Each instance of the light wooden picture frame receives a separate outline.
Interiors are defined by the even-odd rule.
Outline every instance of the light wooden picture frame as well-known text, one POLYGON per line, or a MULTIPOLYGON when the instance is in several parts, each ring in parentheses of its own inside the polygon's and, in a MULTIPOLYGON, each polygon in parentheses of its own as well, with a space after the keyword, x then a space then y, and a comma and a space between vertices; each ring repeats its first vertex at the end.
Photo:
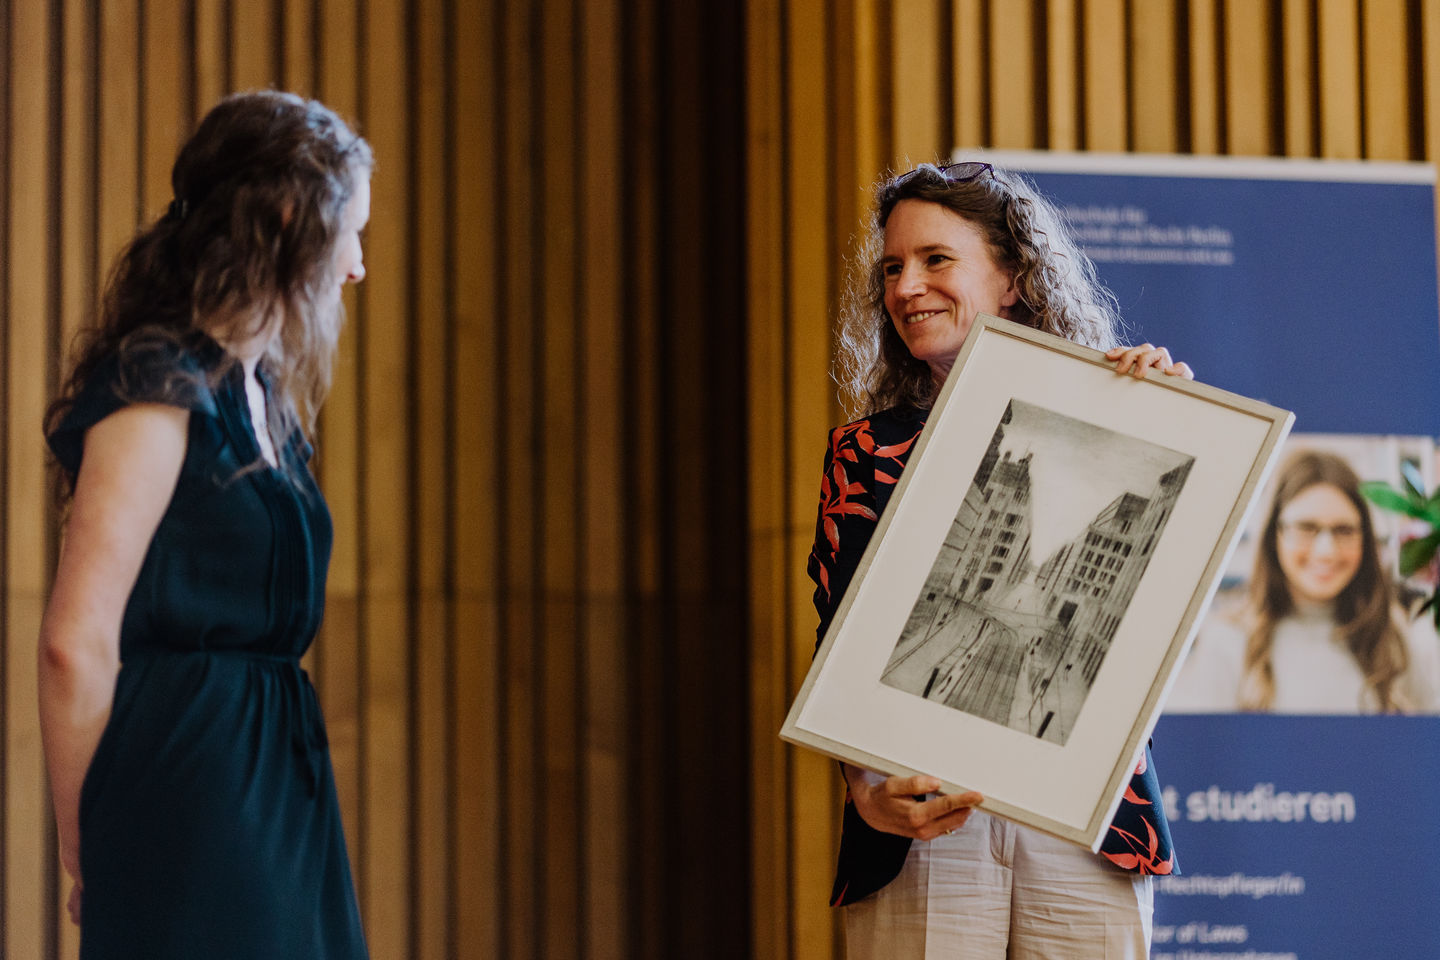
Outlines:
POLYGON ((884 774, 932 774, 947 792, 974 789, 986 795, 981 809, 1096 850, 1120 801, 1201 614, 1214 593, 1235 540, 1294 419, 1289 411, 1151 370, 1144 380, 1121 376, 1099 351, 982 314, 972 328, 781 730, 783 739, 884 774))

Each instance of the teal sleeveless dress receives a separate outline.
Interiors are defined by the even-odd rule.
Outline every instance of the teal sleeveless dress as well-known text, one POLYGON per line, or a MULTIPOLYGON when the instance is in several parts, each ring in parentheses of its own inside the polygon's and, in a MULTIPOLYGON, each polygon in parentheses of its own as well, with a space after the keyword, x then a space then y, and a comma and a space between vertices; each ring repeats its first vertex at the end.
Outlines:
POLYGON ((240 366, 218 380, 210 374, 225 356, 212 341, 190 350, 167 346, 99 366, 48 440, 62 467, 73 476, 79 468, 86 429, 128 403, 155 400, 190 409, 188 445, 177 488, 155 534, 126 607, 121 630, 121 662, 111 714, 83 783, 81 799, 82 960, 354 960, 367 957, 342 829, 323 720, 314 689, 299 662, 320 624, 332 532, 328 510, 308 468, 309 448, 297 434, 280 452, 286 471, 268 467, 253 436, 240 366))

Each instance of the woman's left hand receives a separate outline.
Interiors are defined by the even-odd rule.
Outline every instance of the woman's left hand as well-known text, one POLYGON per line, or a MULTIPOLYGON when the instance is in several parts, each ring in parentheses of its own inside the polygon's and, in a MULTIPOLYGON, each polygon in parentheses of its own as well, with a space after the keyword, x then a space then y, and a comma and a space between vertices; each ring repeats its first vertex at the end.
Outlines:
POLYGON ((1145 343, 1134 347, 1116 347, 1106 352, 1106 358, 1116 363, 1116 372, 1120 374, 1129 373, 1138 379, 1143 379, 1148 369, 1154 368, 1165 374, 1193 381, 1194 375, 1189 365, 1183 362, 1175 363, 1166 348, 1145 343))

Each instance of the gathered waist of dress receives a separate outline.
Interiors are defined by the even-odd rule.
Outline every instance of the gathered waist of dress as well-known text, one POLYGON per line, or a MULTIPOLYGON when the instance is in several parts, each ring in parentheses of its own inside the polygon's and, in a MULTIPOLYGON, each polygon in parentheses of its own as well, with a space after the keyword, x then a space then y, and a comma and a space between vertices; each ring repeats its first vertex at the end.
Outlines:
POLYGON ((244 648, 176 648, 156 646, 145 646, 123 651, 121 657, 122 663, 151 658, 208 656, 292 665, 298 665, 302 655, 298 653, 256 650, 244 648))
MULTIPOLYGON (((277 679, 283 689, 290 691, 291 702, 297 704, 296 722, 290 725, 290 738, 293 751, 300 762, 309 793, 313 798, 322 785, 328 758, 328 741, 315 689, 306 671, 301 667, 299 654, 236 648, 205 648, 183 649, 156 647, 145 647, 124 652, 121 664, 130 664, 140 673, 149 673, 149 668, 139 665, 147 663, 154 665, 167 660, 173 663, 181 658, 206 659, 205 670, 215 665, 214 660, 269 664, 281 667, 279 671, 259 674, 266 679, 277 679)), ((169 666, 156 666, 162 672, 170 672, 169 666)), ((218 672, 228 675, 231 671, 227 668, 218 672)), ((188 668, 178 666, 174 667, 182 672, 188 668)))

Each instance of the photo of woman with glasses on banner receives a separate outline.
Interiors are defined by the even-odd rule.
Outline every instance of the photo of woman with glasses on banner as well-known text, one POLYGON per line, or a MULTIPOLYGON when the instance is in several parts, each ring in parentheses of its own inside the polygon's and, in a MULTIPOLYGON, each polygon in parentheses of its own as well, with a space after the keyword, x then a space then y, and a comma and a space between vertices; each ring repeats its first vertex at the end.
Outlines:
MULTIPOLYGON (((820 511, 808 566, 823 638, 978 312, 983 312, 1107 351, 1119 374, 1144 375, 1149 368, 1189 379, 1192 371, 1152 344, 1118 348, 1120 322, 1113 299, 1097 281, 1093 265, 1073 242, 1058 213, 1022 176, 972 161, 940 167, 927 164, 879 184, 856 275, 847 291, 838 333, 837 379, 857 420, 833 430, 823 464, 820 511)), ((847 952, 852 960, 899 957, 1034 960, 1059 957, 1116 960, 1148 956, 1153 902, 1150 875, 1177 872, 1156 773, 1147 747, 1098 854, 974 809, 983 799, 976 792, 944 796, 931 776, 890 777, 842 764, 847 791, 832 903, 843 907, 847 952)))
POLYGON ((1382 564, 1371 512, 1359 491, 1360 480, 1347 461, 1332 453, 1300 449, 1279 470, 1258 545, 1245 608, 1235 617, 1213 612, 1202 625, 1165 711, 1172 713, 1250 711, 1299 714, 1440 713, 1440 640, 1428 615, 1413 621, 1397 604, 1389 570, 1382 564))

